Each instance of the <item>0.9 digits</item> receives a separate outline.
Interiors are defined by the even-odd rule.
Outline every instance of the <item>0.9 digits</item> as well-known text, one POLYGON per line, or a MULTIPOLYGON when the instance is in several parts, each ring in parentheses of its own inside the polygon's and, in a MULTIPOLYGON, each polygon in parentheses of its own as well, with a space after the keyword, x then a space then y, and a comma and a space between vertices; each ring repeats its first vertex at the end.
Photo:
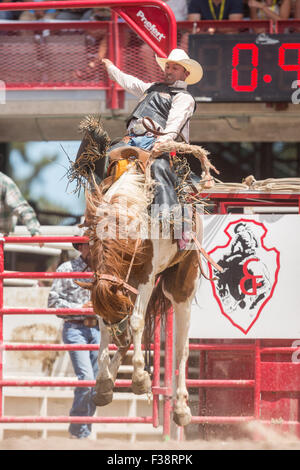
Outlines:
MULTIPOLYGON (((259 49, 254 43, 237 43, 232 50, 232 77, 231 82, 233 90, 240 92, 251 92, 255 91, 258 85, 258 67, 259 49), (239 71, 237 68, 240 64, 240 51, 250 51, 251 55, 251 64, 253 68, 250 73, 250 83, 247 85, 241 85, 239 82, 239 71)), ((284 71, 297 71, 297 80, 300 80, 300 43, 284 43, 279 47, 278 58, 278 64, 284 71), (297 64, 286 64, 286 54, 287 50, 298 50, 297 64)))

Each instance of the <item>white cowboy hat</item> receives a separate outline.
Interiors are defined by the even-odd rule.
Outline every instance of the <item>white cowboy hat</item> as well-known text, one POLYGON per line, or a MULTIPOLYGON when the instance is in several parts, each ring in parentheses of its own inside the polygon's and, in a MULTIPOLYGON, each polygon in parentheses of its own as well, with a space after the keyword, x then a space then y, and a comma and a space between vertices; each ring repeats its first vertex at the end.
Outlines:
POLYGON ((185 68, 191 74, 184 80, 188 84, 194 84, 198 82, 202 79, 203 74, 203 70, 201 66, 198 62, 194 60, 189 58, 185 51, 181 49, 173 49, 167 58, 160 58, 156 56, 156 61, 163 71, 165 71, 165 66, 167 62, 173 62, 177 63, 185 68))

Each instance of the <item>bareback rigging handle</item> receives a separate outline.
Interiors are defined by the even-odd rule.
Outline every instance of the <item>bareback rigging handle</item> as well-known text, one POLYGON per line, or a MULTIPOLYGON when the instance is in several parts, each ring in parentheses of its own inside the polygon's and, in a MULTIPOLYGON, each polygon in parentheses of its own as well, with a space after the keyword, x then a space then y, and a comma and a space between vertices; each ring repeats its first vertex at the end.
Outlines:
MULTIPOLYGON (((146 130, 157 136, 161 136, 170 134, 172 133, 173 134, 175 132, 165 132, 159 131, 156 129, 155 124, 151 118, 147 116, 143 118, 142 119, 142 123, 146 130), (150 128, 148 124, 147 126, 146 120, 148 120, 151 125, 151 127, 150 128)), ((183 142, 187 143, 186 139, 185 138, 181 132, 177 133, 176 133, 178 138, 179 137, 181 138, 183 142)))

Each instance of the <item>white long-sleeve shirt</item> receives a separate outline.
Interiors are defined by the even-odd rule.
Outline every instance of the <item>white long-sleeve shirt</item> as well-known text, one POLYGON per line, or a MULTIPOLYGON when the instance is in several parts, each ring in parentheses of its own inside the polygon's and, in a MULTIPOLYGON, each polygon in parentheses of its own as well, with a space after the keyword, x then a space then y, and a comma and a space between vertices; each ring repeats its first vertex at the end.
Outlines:
MULTIPOLYGON (((189 139, 189 121, 193 114, 195 103, 193 97, 189 94, 178 92, 173 98, 171 107, 166 124, 166 128, 162 131, 168 135, 159 136, 156 142, 163 142, 169 140, 176 140, 178 133, 181 132, 188 143, 189 139)), ((147 89, 151 87, 154 83, 147 83, 135 77, 120 71, 114 64, 109 64, 106 68, 111 79, 115 81, 128 92, 131 93, 138 98, 143 98, 147 89)), ((171 86, 185 90, 186 90, 187 86, 186 82, 182 81, 177 81, 171 86)))

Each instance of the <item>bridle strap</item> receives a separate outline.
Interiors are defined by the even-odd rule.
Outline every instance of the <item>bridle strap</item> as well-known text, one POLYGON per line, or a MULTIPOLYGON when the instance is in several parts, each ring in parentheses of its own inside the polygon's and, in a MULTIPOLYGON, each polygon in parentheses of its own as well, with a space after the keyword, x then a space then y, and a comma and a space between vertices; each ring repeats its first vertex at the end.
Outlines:
POLYGON ((204 249, 202 246, 194 233, 192 233, 191 236, 197 248, 199 264, 200 270, 202 275, 208 280, 214 280, 214 278, 209 278, 204 272, 201 257, 202 254, 206 260, 217 270, 221 272, 223 272, 223 270, 208 254, 204 249))
POLYGON ((135 243, 134 251, 131 259, 127 274, 125 280, 125 281, 121 279, 116 276, 107 274, 103 274, 96 272, 95 271, 95 275, 98 280, 106 280, 120 284, 125 288, 130 291, 136 295, 138 295, 138 290, 131 286, 128 282, 132 269, 137 250, 139 239, 137 239, 135 243))
POLYGON ((128 290, 137 295, 138 294, 138 290, 128 284, 128 283, 121 279, 115 276, 107 274, 101 274, 97 272, 95 272, 96 278, 99 280, 107 280, 115 283, 120 284, 128 290))

